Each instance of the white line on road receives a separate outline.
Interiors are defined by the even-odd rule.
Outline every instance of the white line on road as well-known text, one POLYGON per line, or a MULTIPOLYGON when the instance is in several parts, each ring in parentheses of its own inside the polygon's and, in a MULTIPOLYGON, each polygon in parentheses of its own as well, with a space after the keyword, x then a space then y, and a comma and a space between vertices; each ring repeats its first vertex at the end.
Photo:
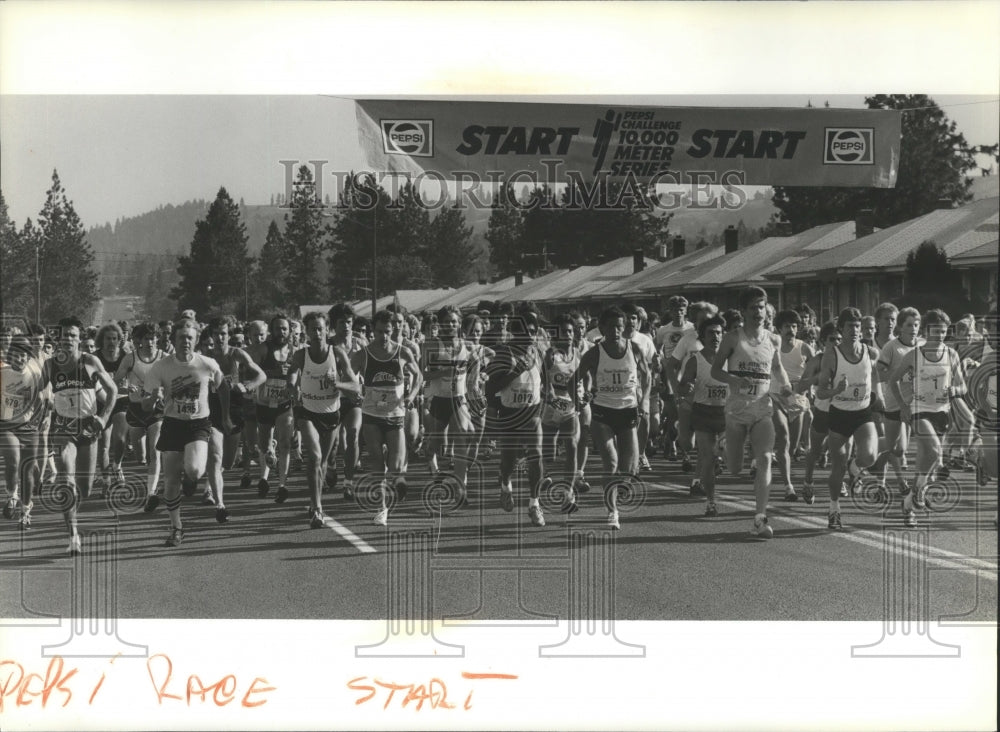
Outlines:
MULTIPOLYGON (((981 571, 986 571, 986 578, 996 582, 998 568, 997 564, 938 548, 928 547, 928 562, 950 570, 957 570, 982 577, 981 571)), ((883 551, 886 545, 882 537, 876 532, 865 530, 829 532, 840 538, 883 551)), ((777 514, 783 522, 787 522, 802 528, 827 529, 827 522, 822 519, 789 515, 783 512, 777 514)), ((756 507, 755 503, 746 500, 729 498, 725 499, 716 498, 717 503, 732 505, 745 510, 753 511, 756 507)), ((653 484, 661 487, 674 489, 687 493, 689 488, 674 483, 662 482, 653 484)), ((896 554, 902 554, 905 550, 898 544, 892 544, 891 549, 896 554)))
POLYGON ((327 515, 324 520, 324 524, 349 542, 362 553, 377 553, 377 550, 340 523, 327 515))

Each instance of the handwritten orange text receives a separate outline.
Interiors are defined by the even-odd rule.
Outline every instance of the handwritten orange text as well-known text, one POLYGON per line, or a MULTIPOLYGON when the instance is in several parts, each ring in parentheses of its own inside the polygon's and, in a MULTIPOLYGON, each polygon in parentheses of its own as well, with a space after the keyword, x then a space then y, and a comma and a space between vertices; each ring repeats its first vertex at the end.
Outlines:
POLYGON ((78 673, 76 668, 66 670, 64 660, 57 656, 50 660, 44 675, 27 672, 21 664, 11 660, 0 660, 0 713, 4 710, 5 706, 12 703, 19 707, 28 706, 38 701, 43 709, 51 703, 65 707, 73 697, 72 691, 67 685, 70 679, 78 673))
MULTIPOLYGON (((454 702, 448 700, 448 689, 446 684, 441 678, 433 677, 426 683, 399 683, 361 676, 347 682, 348 689, 364 694, 355 700, 355 705, 361 705, 378 698, 380 694, 384 697, 383 710, 388 709, 395 699, 400 708, 409 708, 420 712, 426 703, 428 709, 452 709, 460 708, 467 711, 472 708, 473 689, 469 689, 460 707, 454 702)), ((464 680, 516 680, 519 676, 510 674, 461 672, 464 680)))
POLYGON ((195 704, 213 704, 218 707, 224 707, 239 698, 241 707, 254 708, 266 704, 268 700, 264 695, 277 689, 270 685, 266 678, 256 677, 245 687, 241 697, 239 693, 239 683, 235 675, 228 674, 217 680, 206 682, 196 674, 188 675, 182 691, 175 685, 173 693, 169 690, 173 675, 173 661, 165 654, 154 654, 147 659, 146 666, 158 702, 161 706, 167 700, 184 703, 189 707, 195 704))

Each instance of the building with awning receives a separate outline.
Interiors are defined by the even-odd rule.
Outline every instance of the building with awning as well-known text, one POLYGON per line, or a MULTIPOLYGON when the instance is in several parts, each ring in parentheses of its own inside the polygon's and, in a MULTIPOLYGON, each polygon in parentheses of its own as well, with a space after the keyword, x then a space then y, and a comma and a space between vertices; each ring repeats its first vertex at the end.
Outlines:
POLYGON ((473 311, 482 300, 493 301, 498 300, 517 285, 520 279, 523 285, 523 279, 521 275, 501 279, 495 282, 474 282, 446 293, 440 297, 432 300, 423 305, 420 310, 433 312, 446 305, 453 305, 464 311, 473 311))
POLYGON ((1000 198, 983 198, 956 208, 943 208, 829 249, 770 268, 765 274, 772 287, 781 286, 786 300, 793 303, 806 302, 824 319, 833 318, 843 307, 854 306, 871 314, 880 302, 896 300, 905 293, 906 257, 924 241, 932 241, 945 252, 954 267, 960 270, 970 298, 996 302, 998 267, 998 222, 1000 218, 1000 198))

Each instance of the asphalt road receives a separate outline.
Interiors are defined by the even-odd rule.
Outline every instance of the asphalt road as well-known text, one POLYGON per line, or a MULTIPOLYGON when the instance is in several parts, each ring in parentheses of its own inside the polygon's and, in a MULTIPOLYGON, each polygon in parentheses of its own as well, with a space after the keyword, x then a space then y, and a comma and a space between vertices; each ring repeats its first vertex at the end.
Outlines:
MULTIPOLYGON (((558 487, 542 498, 547 524, 541 528, 529 525, 524 488, 514 514, 500 510, 495 457, 471 473, 470 506, 450 512, 449 495, 423 488, 428 476, 424 464, 412 464, 409 498, 392 511, 387 529, 372 525, 370 510, 335 493, 326 493, 327 527, 309 529, 304 474, 292 471, 290 499, 283 506, 238 488, 239 473, 228 475, 226 501, 232 520, 221 526, 198 496, 187 499, 181 509, 187 537, 179 548, 164 547, 169 525, 162 504, 153 515, 141 511, 141 497, 116 497, 117 522, 106 500, 91 497, 80 516, 86 555, 76 561, 64 555, 67 539, 60 514, 36 508, 32 529, 21 533, 13 521, 0 521, 0 617, 15 618, 72 613, 75 606, 88 608, 91 614, 135 618, 246 618, 365 619, 387 617, 424 617, 475 620, 537 620, 614 617, 627 620, 877 620, 909 613, 934 620, 996 622, 997 598, 996 482, 979 489, 972 473, 957 473, 935 510, 922 513, 918 529, 904 529, 897 499, 886 507, 842 498, 845 531, 827 531, 827 501, 821 494, 813 505, 782 502, 783 489, 774 487, 769 515, 776 536, 766 542, 751 538, 752 494, 747 479, 720 478, 718 518, 704 518, 704 499, 689 497, 689 478, 677 464, 658 457, 622 509, 622 530, 609 532, 593 459, 587 468, 596 489, 581 497, 581 510, 570 517, 558 511, 558 487)), ((792 475, 799 486, 802 466, 796 462, 792 475)), ((142 482, 142 467, 126 466, 142 482)))

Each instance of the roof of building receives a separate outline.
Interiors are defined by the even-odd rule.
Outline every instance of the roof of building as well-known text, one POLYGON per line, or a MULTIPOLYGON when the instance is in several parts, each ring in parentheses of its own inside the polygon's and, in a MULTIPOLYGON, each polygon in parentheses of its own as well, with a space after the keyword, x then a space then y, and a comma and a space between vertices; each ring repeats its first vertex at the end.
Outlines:
POLYGON ((567 269, 559 269, 544 274, 524 283, 505 292, 497 299, 502 302, 514 302, 530 300, 534 300, 535 294, 553 282, 557 281, 571 270, 567 269))
POLYGON ((654 284, 663 283, 671 277, 694 266, 724 253, 724 247, 720 246, 692 251, 663 262, 658 262, 648 266, 640 272, 632 274, 606 284, 601 288, 591 293, 593 297, 603 298, 608 296, 612 298, 639 292, 654 284))
POLYGON ((397 290, 395 293, 396 302, 407 310, 412 312, 422 310, 428 302, 432 302, 456 291, 452 288, 441 288, 439 289, 415 290, 397 290))
MULTIPOLYGON (((603 264, 582 266, 569 270, 560 270, 560 276, 549 278, 546 284, 533 293, 531 299, 537 302, 549 302, 580 299, 588 297, 612 283, 633 274, 634 260, 633 256, 625 256, 603 264)), ((647 268, 657 264, 655 260, 644 259, 647 268)))
POLYGON ((806 275, 829 270, 872 269, 901 269, 905 267, 907 255, 924 241, 934 241, 950 257, 960 255, 997 239, 998 222, 1000 218, 1000 198, 986 198, 952 209, 939 209, 791 264, 781 269, 772 271, 769 276, 777 278, 806 275))
POLYGON ((422 310, 433 311, 445 305, 453 305, 461 309, 476 305, 480 300, 488 300, 495 301, 505 293, 514 287, 515 278, 511 276, 492 283, 484 283, 474 282, 457 289, 448 292, 442 296, 424 304, 422 310))
POLYGON ((730 254, 725 254, 724 247, 714 247, 714 256, 709 256, 703 261, 674 275, 661 283, 647 285, 642 289, 651 290, 730 286, 764 281, 764 275, 781 266, 785 266, 813 254, 829 250, 852 239, 855 234, 855 223, 851 221, 827 224, 815 227, 791 236, 777 236, 768 238, 730 254))

